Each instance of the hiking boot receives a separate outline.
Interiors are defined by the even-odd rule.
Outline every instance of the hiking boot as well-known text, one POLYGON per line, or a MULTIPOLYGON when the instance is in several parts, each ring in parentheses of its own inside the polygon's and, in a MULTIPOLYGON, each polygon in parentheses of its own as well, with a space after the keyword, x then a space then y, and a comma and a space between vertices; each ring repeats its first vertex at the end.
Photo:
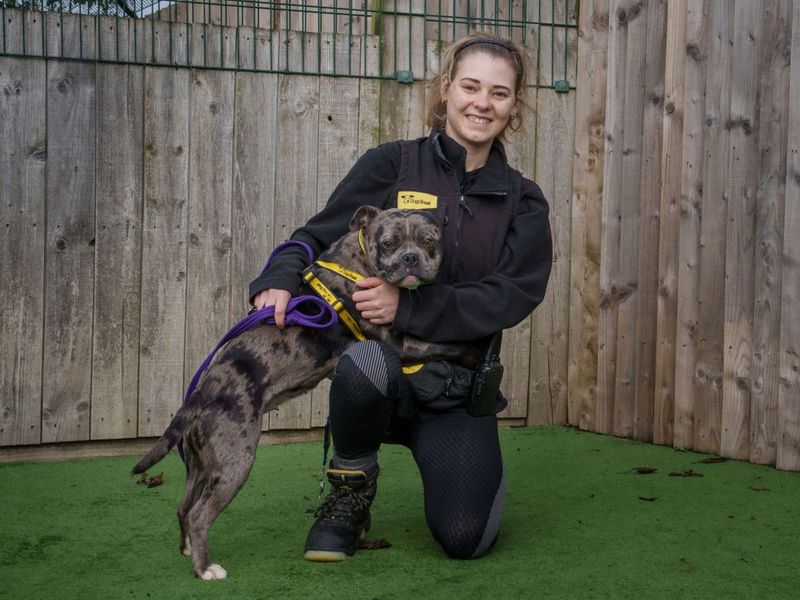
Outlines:
POLYGON ((377 487, 376 482, 378 471, 368 477, 364 471, 329 468, 327 474, 332 489, 315 513, 316 520, 310 530, 306 540, 304 558, 309 561, 322 562, 338 562, 351 556, 356 552, 360 540, 370 527, 370 506, 375 496, 377 487))

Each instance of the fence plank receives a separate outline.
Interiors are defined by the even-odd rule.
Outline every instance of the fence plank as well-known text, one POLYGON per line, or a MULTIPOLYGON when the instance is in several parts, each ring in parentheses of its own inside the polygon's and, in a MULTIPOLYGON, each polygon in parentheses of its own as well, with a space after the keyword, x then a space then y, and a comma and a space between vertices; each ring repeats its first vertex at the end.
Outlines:
MULTIPOLYGON (((277 126, 277 74, 237 73, 234 112, 233 201, 231 228, 231 282, 229 324, 236 323, 247 309, 249 298, 248 283, 261 272, 266 258, 274 244, 274 196, 277 159, 275 145, 277 126)), ((264 414, 262 428, 267 430, 269 422, 269 416, 264 414)))
POLYGON ((380 138, 381 142, 403 139, 411 139, 423 135, 424 95, 424 83, 416 83, 412 85, 382 80, 380 86, 380 138))
POLYGON ((786 165, 787 132, 788 128, 791 36, 783 34, 791 28, 791 2, 782 0, 778 3, 762 2, 762 19, 761 30, 764 37, 759 92, 759 182, 757 193, 755 259, 755 287, 752 380, 750 415, 750 445, 749 460, 754 463, 775 464, 777 450, 780 346, 781 263, 786 165))
POLYGON ((536 178, 550 204, 550 220, 554 246, 553 265, 545 299, 540 307, 534 312, 532 320, 533 335, 530 367, 531 393, 536 394, 534 381, 544 388, 541 401, 534 396, 528 420, 529 424, 565 424, 567 420, 568 340, 570 278, 569 267, 572 201, 571 184, 573 147, 565 141, 573 139, 575 119, 575 93, 557 93, 551 90, 539 89, 537 99, 536 178))
POLYGON ((719 304, 725 290, 726 205, 725 194, 729 132, 727 126, 730 116, 731 68, 732 54, 729 50, 733 33, 733 5, 714 2, 709 6, 708 50, 708 62, 706 74, 705 139, 705 153, 701 210, 699 316, 697 331, 697 366, 695 372, 694 448, 700 451, 717 453, 720 449, 720 428, 723 380, 723 343, 724 313, 719 304))
POLYGON ((94 327, 93 345, 91 439, 134 438, 137 433, 141 265, 143 114, 143 66, 97 65, 97 186, 94 327))
POLYGON ((608 56, 606 109, 606 141, 605 146, 599 283, 600 291, 597 338, 598 352, 597 400, 595 404, 594 426, 596 432, 609 433, 613 430, 614 390, 616 366, 617 321, 616 298, 618 294, 614 273, 619 262, 619 222, 621 218, 620 200, 622 189, 622 153, 625 116, 624 111, 624 82, 625 36, 627 29, 621 26, 618 14, 621 8, 619 0, 612 0, 609 13, 608 56))
MULTIPOLYGON (((325 206, 330 195, 358 158, 359 106, 359 83, 357 79, 322 77, 320 81, 319 138, 317 170, 316 212, 325 206)), ((312 393, 312 406, 311 425, 316 427, 324 425, 328 415, 328 400, 330 385, 327 379, 322 381, 312 393)))
POLYGON ((229 323, 236 323, 247 309, 249 298, 248 284, 260 273, 271 249, 275 244, 273 233, 275 176, 277 159, 275 145, 275 134, 277 130, 277 74, 237 73, 234 106, 233 187, 233 208, 231 226, 231 291, 229 323))
POLYGON ((147 67, 145 71, 144 174, 144 192, 141 323, 140 338, 139 417, 138 430, 140 436, 160 435, 182 402, 184 387, 184 337, 186 289, 188 171, 190 71, 147 67))
POLYGON ((636 305, 635 285, 634 240, 638 240, 638 209, 639 167, 641 155, 642 82, 644 62, 645 21, 640 13, 640 6, 623 0, 612 2, 610 13, 606 153, 603 203, 600 282, 601 292, 598 338, 598 382, 597 425, 601 432, 625 435, 630 432, 633 412, 633 378, 630 347, 634 332, 630 327, 636 323, 630 316, 636 305))
POLYGON ((781 312, 781 350, 779 399, 777 465, 779 469, 800 471, 800 313, 797 308, 800 304, 800 238, 797 234, 800 229, 800 103, 790 99, 800 97, 800 3, 794 1, 792 17, 792 34, 788 129, 784 234, 781 280, 782 299, 781 312))
POLYGON ((657 313, 658 276, 662 146, 666 39, 666 3, 661 1, 646 3, 646 52, 644 78, 643 138, 640 171, 638 252, 636 306, 635 344, 630 347, 634 355, 635 390, 633 412, 632 434, 635 439, 651 441, 653 436, 654 391, 657 320, 653 318, 657 313))
POLYGON ((53 442, 89 439, 91 364, 87 357, 91 356, 95 227, 95 149, 96 85, 94 64, 73 62, 53 62, 48 64, 47 105, 47 121, 63 125, 49 128, 47 134, 47 183, 46 206, 47 233, 45 265, 44 367, 42 442, 53 442))
POLYGON ((656 349, 653 409, 653 442, 661 444, 672 444, 675 406, 675 368, 677 323, 678 262, 680 219, 683 125, 685 96, 684 91, 687 13, 687 0, 667 3, 663 128, 663 145, 661 155, 660 219, 658 238, 659 242, 658 257, 657 320, 655 336, 656 349))
MULTIPOLYGON (((282 241, 288 238, 295 229, 306 222, 315 213, 317 188, 316 161, 318 154, 319 102, 319 78, 308 76, 292 76, 280 75, 278 81, 278 117, 277 146, 282 156, 294 157, 289 161, 283 161, 277 173, 275 193, 275 242, 282 241)), ((308 393, 280 406, 270 413, 270 429, 300 429, 309 428, 311 423, 311 397, 308 393)))
POLYGON ((189 150, 189 186, 186 297, 187 313, 185 339, 185 382, 190 381, 195 371, 228 328, 230 276, 232 175, 231 152, 233 139, 234 72, 193 69, 190 75, 189 135, 191 142, 189 150))
POLYGON ((699 319, 700 267, 700 220, 703 191, 703 163, 705 151, 704 129, 705 125, 705 91, 707 31, 707 4, 702 0, 688 0, 685 69, 684 130, 682 150, 681 210, 679 240, 677 316, 675 372, 675 411, 673 423, 673 446, 687 448, 693 446, 695 399, 694 375, 697 365, 697 331, 699 319))
POLYGON ((723 401, 721 415, 720 454, 741 459, 749 457, 750 437, 749 431, 753 348, 752 344, 753 322, 756 189, 758 182, 759 149, 758 144, 758 91, 761 51, 760 11, 758 4, 747 0, 738 0, 735 5, 731 75, 732 79, 730 119, 726 125, 729 132, 726 187, 727 222, 725 268, 724 352, 723 401))
POLYGON ((582 5, 579 24, 578 91, 576 100, 570 264, 570 303, 568 377, 568 423, 590 430, 596 426, 597 382, 598 357, 597 350, 597 333, 599 302, 599 273, 605 139, 606 86, 609 13, 609 0, 592 0, 582 5))
POLYGON ((0 237, 0 332, 0 446, 39 443, 41 436, 41 415, 44 294, 45 238, 45 168, 47 152, 45 120, 47 79, 45 61, 0 57, 0 88, 6 92, 0 96, 0 179, 0 221, 3 233, 0 237))
POLYGON ((617 317, 613 428, 614 434, 626 437, 632 436, 635 405, 636 365, 641 341, 637 335, 638 309, 643 291, 639 277, 639 250, 642 210, 639 197, 643 176, 643 131, 645 96, 644 82, 647 71, 647 8, 639 4, 622 3, 616 15, 618 21, 624 21, 621 26, 627 28, 624 64, 624 96, 625 118, 621 148, 621 189, 618 231, 618 265, 612 276, 614 280, 612 294, 616 302, 617 317))

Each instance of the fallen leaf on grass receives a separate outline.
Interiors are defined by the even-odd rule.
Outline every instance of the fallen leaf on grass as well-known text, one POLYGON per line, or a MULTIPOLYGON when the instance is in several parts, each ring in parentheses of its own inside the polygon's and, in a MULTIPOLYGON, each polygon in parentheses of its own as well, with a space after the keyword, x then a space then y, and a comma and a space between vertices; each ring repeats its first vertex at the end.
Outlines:
POLYGON ((156 476, 150 477, 148 473, 144 472, 136 482, 138 484, 142 484, 149 488, 155 487, 163 484, 163 471, 156 476))
POLYGON ((691 469, 688 469, 681 472, 676 472, 674 471, 669 473, 669 477, 703 477, 703 473, 696 472, 691 469))
POLYGON ((390 548, 392 545, 388 540, 380 538, 382 539, 370 540, 359 540, 359 549, 374 550, 379 549, 390 548))
POLYGON ((706 458, 700 461, 696 461, 697 463, 708 464, 717 464, 727 462, 728 460, 727 458, 719 456, 714 456, 706 458))
POLYGON ((638 499, 644 501, 649 502, 653 502, 657 500, 659 498, 655 497, 645 497, 639 496, 638 499))
POLYGON ((642 475, 655 473, 658 468, 643 466, 639 467, 635 467, 621 474, 633 473, 642 475))
POLYGON ((696 566, 691 563, 685 559, 683 557, 680 561, 687 569, 690 573, 696 570, 696 566))
POLYGON ((757 492, 761 492, 770 491, 770 489, 765 487, 761 488, 751 487, 748 488, 751 490, 757 492))

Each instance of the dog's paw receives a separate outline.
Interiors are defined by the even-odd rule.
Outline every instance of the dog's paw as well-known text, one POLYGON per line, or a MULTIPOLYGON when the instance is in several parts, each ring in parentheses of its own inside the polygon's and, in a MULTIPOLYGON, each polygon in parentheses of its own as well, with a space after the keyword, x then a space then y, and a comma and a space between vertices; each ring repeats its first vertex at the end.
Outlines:
POLYGON ((204 572, 199 575, 202 580, 218 580, 227 578, 227 573, 224 568, 217 564, 211 564, 204 572))

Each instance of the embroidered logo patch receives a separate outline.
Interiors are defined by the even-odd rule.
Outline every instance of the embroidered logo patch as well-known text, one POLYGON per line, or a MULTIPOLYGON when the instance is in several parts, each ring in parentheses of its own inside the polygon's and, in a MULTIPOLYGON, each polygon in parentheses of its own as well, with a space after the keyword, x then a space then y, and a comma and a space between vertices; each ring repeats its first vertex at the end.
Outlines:
POLYGON ((438 197, 435 195, 417 191, 398 191, 397 202, 397 208, 402 209, 433 209, 437 208, 438 197))

